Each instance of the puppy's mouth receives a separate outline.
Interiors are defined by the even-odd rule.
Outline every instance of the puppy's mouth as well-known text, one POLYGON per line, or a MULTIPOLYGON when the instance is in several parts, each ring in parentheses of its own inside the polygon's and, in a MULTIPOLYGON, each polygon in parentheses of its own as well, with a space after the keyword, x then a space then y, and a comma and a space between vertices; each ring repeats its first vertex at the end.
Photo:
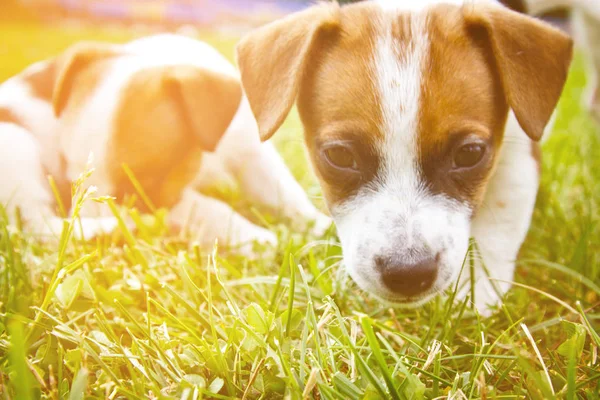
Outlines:
POLYGON ((436 288, 434 285, 431 289, 420 294, 408 297, 400 295, 395 295, 385 290, 379 290, 373 287, 366 287, 360 284, 355 278, 351 280, 357 285, 359 289, 370 295, 378 300, 391 306, 394 306, 406 308, 416 308, 428 302, 438 295, 444 292, 445 289, 436 288))
POLYGON ((454 291, 453 283, 457 278, 453 273, 446 273, 434 283, 430 289, 420 294, 408 297, 400 295, 396 295, 383 291, 365 290, 373 296, 390 305, 405 308, 415 308, 424 305, 432 300, 437 296, 443 295, 450 291, 454 291))
POLYGON ((376 293, 370 292, 373 296, 392 306, 395 306, 409 308, 415 308, 420 306, 430 301, 442 292, 435 290, 421 295, 410 297, 392 296, 385 294, 376 293))
POLYGON ((363 291, 384 303, 388 305, 403 308, 416 308, 427 303, 439 295, 442 295, 451 285, 451 281, 447 279, 445 284, 438 282, 434 283, 430 289, 425 291, 422 293, 407 297, 399 294, 396 295, 383 288, 383 284, 379 282, 380 289, 372 286, 364 286, 355 279, 351 280, 363 291))

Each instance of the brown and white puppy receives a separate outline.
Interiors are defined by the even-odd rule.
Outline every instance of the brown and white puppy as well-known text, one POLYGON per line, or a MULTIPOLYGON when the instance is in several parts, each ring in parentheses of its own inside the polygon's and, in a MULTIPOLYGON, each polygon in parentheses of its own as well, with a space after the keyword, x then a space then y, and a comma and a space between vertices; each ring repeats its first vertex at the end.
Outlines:
MULTIPOLYGON (((238 181, 245 195, 258 204, 280 209, 284 215, 299 221, 317 220, 319 230, 325 229, 329 220, 316 210, 272 146, 260 142, 255 121, 241 88, 238 72, 222 55, 206 44, 188 38, 171 35, 159 35, 138 40, 125 45, 86 43, 76 45, 54 60, 35 65, 0 86, 0 202, 9 206, 9 211, 18 207, 27 225, 34 232, 60 232, 62 221, 54 216, 54 197, 45 177, 51 174, 60 186, 68 188, 87 167, 90 154, 95 171, 86 183, 96 187, 99 195, 111 195, 121 199, 137 192, 122 168, 129 166, 154 206, 170 208, 169 221, 172 225, 189 230, 197 239, 211 245, 217 237, 222 242, 237 247, 254 242, 275 243, 277 238, 272 232, 252 224, 225 204, 195 191, 198 187, 226 178, 238 181)), ((113 228, 117 223, 106 205, 89 202, 82 209, 84 236, 88 237, 113 228)))
POLYGON ((346 269, 360 287, 389 302, 417 305, 448 288, 457 279, 472 236, 476 240, 481 257, 475 257, 475 303, 484 312, 510 287, 517 254, 528 230, 538 187, 538 145, 565 83, 572 54, 572 42, 566 35, 546 24, 488 1, 437 0, 365 1, 341 7, 334 3, 324 3, 256 30, 242 40, 237 49, 242 81, 264 141, 274 134, 296 100, 305 131, 305 139, 342 244, 346 269))

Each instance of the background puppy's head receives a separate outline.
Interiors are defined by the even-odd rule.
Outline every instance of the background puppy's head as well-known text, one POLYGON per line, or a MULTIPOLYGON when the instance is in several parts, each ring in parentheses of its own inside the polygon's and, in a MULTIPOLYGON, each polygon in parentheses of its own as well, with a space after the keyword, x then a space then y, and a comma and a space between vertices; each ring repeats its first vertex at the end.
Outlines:
POLYGON ((202 151, 213 151, 230 124, 239 106, 242 94, 240 82, 236 77, 213 71, 181 60, 174 62, 160 55, 129 51, 121 46, 93 43, 85 43, 74 46, 61 59, 62 66, 55 85, 53 102, 55 113, 63 122, 65 134, 77 129, 89 132, 92 141, 96 131, 100 137, 108 137, 103 153, 118 194, 134 192, 128 179, 123 173, 122 164, 128 165, 157 206, 171 206, 176 202, 183 187, 189 183, 198 170, 202 151))
POLYGON ((446 288, 460 270, 468 245, 470 222, 480 207, 501 146, 508 111, 512 109, 525 133, 533 140, 539 140, 557 102, 566 79, 572 51, 572 41, 562 33, 542 23, 499 6, 482 2, 462 6, 408 1, 402 10, 396 2, 366 2, 340 8, 337 4, 322 4, 257 30, 238 45, 238 59, 244 88, 256 117, 262 138, 267 139, 277 130, 296 99, 304 126, 306 142, 342 243, 346 268, 361 288, 394 302, 417 303, 446 288))

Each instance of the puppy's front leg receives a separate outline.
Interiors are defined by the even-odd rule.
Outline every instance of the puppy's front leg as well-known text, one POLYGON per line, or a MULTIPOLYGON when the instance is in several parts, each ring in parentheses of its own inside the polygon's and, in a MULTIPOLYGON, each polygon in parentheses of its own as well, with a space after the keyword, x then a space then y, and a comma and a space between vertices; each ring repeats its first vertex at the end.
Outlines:
POLYGON ((16 211, 18 210, 25 225, 25 229, 35 234, 44 235, 52 234, 51 223, 55 218, 53 195, 45 175, 41 155, 40 146, 31 133, 24 128, 11 123, 0 123, 0 205, 5 207, 10 222, 15 222, 16 211))
POLYGON ((313 222, 312 232, 317 235, 322 235, 330 227, 332 222, 330 218, 319 212, 311 202, 303 189, 295 179, 271 142, 260 143, 256 151, 248 155, 245 160, 245 164, 238 172, 243 193, 256 202, 283 214, 286 218, 290 218, 294 224, 303 227, 313 222))
MULTIPOLYGON (((489 307, 498 304, 511 286, 513 279, 515 264, 520 248, 527 234, 533 212, 539 183, 539 166, 533 146, 538 146, 528 139, 519 127, 512 113, 508 122, 504 141, 496 171, 492 177, 482 206, 473 222, 472 233, 480 253, 474 255, 475 265, 475 304, 482 315, 488 315, 490 311, 489 307)), ((463 296, 470 292, 469 288, 470 272, 467 264, 462 274, 463 296)))
MULTIPOLYGON (((52 241, 59 239, 64 227, 64 220, 55 214, 55 199, 47 180, 42 162, 40 147, 30 132, 18 126, 11 124, 0 124, 1 133, 0 138, 0 204, 7 207, 9 220, 14 220, 15 210, 19 209, 26 230, 43 240, 52 241)), ((95 219, 89 218, 82 218, 80 223, 74 223, 74 234, 79 238, 89 239, 104 233, 110 233, 117 225, 115 217, 95 219)))
POLYGON ((215 239, 231 247, 239 248, 242 253, 252 255, 252 243, 277 245, 277 237, 271 232, 253 224, 237 213, 223 202, 203 195, 190 188, 186 188, 179 203, 172 208, 168 217, 169 224, 178 228, 188 231, 194 239, 200 241, 202 245, 209 247, 214 243, 215 239))

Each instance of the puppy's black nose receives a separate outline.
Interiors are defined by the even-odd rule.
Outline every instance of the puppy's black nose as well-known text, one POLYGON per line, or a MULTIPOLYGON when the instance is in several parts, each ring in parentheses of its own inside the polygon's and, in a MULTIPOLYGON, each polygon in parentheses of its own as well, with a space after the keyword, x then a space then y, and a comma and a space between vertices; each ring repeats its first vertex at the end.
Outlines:
POLYGON ((394 293, 407 297, 414 297, 430 289, 437 277, 438 270, 439 256, 426 258, 416 263, 403 263, 401 259, 378 257, 376 259, 376 265, 381 274, 382 279, 385 286, 394 293))

